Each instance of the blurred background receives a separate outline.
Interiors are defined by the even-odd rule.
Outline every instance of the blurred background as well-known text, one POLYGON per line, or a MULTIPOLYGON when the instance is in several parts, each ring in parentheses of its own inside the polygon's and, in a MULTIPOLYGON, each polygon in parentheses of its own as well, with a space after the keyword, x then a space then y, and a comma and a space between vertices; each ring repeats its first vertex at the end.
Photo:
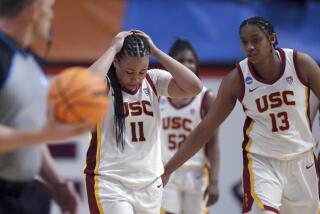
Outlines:
MULTIPOLYGON (((167 53, 170 46, 177 37, 190 40, 197 52, 201 63, 200 68, 204 85, 216 92, 222 79, 234 65, 244 57, 240 45, 238 33, 239 25, 243 20, 253 16, 263 16, 273 21, 278 37, 279 47, 296 49, 307 53, 320 63, 320 1, 314 0, 66 0, 56 0, 51 43, 38 43, 33 47, 39 55, 45 58, 48 63, 47 74, 51 78, 64 68, 69 66, 78 65, 88 66, 106 50, 115 34, 122 30, 139 29, 150 35, 156 45, 167 53)), ((241 197, 242 153, 241 146, 243 137, 242 132, 242 125, 244 118, 241 105, 238 103, 235 109, 229 117, 220 128, 221 165, 219 178, 220 198, 217 204, 210 208, 210 213, 225 214, 234 214, 241 213, 241 197)), ((67 144, 50 146, 53 154, 61 171, 67 178, 76 182, 77 188, 81 194, 83 203, 81 213, 89 213, 87 206, 84 181, 82 170, 85 165, 85 157, 88 144, 87 136, 71 139, 67 144)), ((54 204, 51 213, 60 213, 54 204)), ((150 66, 157 66, 157 61, 153 58, 150 66)), ((315 135, 320 136, 316 130, 315 135)))

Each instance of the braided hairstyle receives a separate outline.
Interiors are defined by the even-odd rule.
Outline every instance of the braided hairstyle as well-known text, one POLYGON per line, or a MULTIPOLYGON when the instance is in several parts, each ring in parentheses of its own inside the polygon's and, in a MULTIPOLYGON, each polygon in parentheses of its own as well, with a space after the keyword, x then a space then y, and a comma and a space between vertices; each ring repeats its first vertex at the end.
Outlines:
MULTIPOLYGON (((252 17, 243 21, 240 25, 239 29, 239 33, 244 26, 249 25, 254 25, 258 27, 265 35, 269 36, 275 33, 274 27, 271 21, 268 20, 262 17, 258 16, 254 17, 252 17)), ((277 36, 275 42, 272 47, 276 49, 277 44, 278 46, 278 41, 277 36)))
MULTIPOLYGON (((114 122, 114 126, 113 126, 116 138, 117 146, 123 150, 125 146, 125 119, 124 114, 123 99, 121 87, 119 80, 116 74, 116 68, 112 64, 107 75, 109 79, 110 84, 113 89, 114 95, 114 115, 115 113, 114 122)), ((141 58, 145 56, 150 54, 150 47, 148 42, 145 37, 138 35, 133 34, 128 36, 124 39, 123 48, 117 53, 116 58, 120 61, 124 56, 133 57, 137 57, 141 58)))
POLYGON ((195 58, 196 62, 196 69, 195 73, 199 78, 199 62, 198 57, 195 51, 195 50, 189 41, 187 40, 182 39, 178 38, 172 45, 170 48, 169 52, 169 56, 172 56, 170 57, 175 58, 177 54, 183 51, 187 50, 191 51, 195 58))
POLYGON ((0 17, 5 18, 12 18, 16 16, 25 8, 35 2, 39 2, 41 0, 1 0, 0 3, 0 17))

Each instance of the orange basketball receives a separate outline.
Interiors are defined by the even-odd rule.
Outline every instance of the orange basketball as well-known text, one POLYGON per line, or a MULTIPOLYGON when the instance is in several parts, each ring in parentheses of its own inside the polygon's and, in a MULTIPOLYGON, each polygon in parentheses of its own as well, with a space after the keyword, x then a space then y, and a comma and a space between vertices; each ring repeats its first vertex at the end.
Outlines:
POLYGON ((100 122, 108 110, 109 100, 106 94, 106 84, 104 79, 96 75, 92 75, 87 68, 81 67, 72 67, 65 69, 54 79, 49 88, 48 101, 50 103, 54 103, 54 115, 58 121, 69 123, 78 123, 88 119, 96 123, 100 122))

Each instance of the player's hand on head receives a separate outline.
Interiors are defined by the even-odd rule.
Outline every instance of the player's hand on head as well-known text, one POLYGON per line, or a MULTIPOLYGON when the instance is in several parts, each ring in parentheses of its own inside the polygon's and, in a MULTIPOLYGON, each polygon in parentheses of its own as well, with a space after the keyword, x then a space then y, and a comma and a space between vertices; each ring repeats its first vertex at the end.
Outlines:
POLYGON ((113 38, 111 43, 111 47, 114 47, 117 53, 121 50, 122 46, 123 46, 124 40, 127 36, 132 34, 134 32, 128 31, 123 31, 121 32, 120 32, 113 38))
POLYGON ((206 206, 208 207, 213 205, 218 201, 219 195, 219 190, 217 182, 213 182, 215 183, 210 183, 206 189, 204 193, 204 198, 208 197, 206 206))
POLYGON ((153 41, 152 41, 151 37, 144 32, 140 30, 132 29, 129 31, 133 33, 133 34, 140 35, 146 38, 148 42, 150 47, 150 51, 152 55, 154 54, 157 48, 153 41))
POLYGON ((79 214, 80 198, 74 187, 73 183, 69 181, 66 182, 62 183, 55 186, 52 191, 53 197, 56 202, 59 206, 63 214, 79 214))

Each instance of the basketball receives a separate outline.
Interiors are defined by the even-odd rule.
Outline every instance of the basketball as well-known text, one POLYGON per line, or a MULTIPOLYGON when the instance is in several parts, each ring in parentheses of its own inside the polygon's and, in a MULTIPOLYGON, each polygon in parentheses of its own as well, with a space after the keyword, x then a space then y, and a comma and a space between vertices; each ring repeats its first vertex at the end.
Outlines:
POLYGON ((88 119, 96 123, 100 122, 108 110, 109 100, 106 93, 106 84, 104 79, 96 75, 90 73, 87 68, 81 67, 69 67, 71 68, 64 69, 52 82, 49 88, 48 99, 48 103, 54 103, 54 116, 58 121, 68 123, 74 124, 82 122, 88 119))

